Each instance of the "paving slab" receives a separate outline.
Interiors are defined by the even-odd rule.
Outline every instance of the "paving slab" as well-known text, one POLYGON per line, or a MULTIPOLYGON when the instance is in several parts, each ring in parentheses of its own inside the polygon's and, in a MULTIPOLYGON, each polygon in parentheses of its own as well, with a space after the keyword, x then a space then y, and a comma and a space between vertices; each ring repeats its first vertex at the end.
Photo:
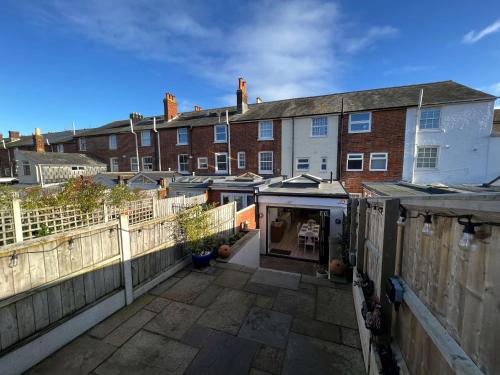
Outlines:
POLYGON ((167 306, 153 319, 144 327, 148 331, 177 339, 180 339, 195 322, 203 312, 202 308, 177 302, 172 302, 167 306))
POLYGON ((352 293, 350 290, 342 290, 334 288, 322 287, 318 287, 318 292, 316 310, 316 319, 327 322, 354 329, 358 329, 352 293))
POLYGON ((182 278, 190 274, 191 273, 191 269, 190 271, 189 267, 186 267, 182 269, 175 274, 174 273, 174 277, 181 278, 182 278))
POLYGON ((291 333, 289 337, 283 368, 283 373, 292 375, 313 374, 365 374, 364 364, 361 351, 356 349, 307 336, 291 333))
POLYGON ((251 293, 262 295, 270 297, 274 297, 278 296, 279 288, 274 286, 262 284, 254 283, 250 281, 245 285, 244 290, 251 293))
POLYGON ((151 302, 155 297, 149 294, 145 294, 140 297, 131 304, 127 306, 120 310, 92 328, 88 333, 92 336, 101 339, 105 337, 120 325, 134 315, 145 306, 151 302))
POLYGON ((147 305, 144 308, 144 309, 157 313, 161 312, 166 306, 172 302, 172 301, 169 300, 161 297, 157 297, 147 305))
POLYGON ((304 335, 313 337, 337 343, 342 343, 341 331, 341 327, 336 325, 324 322, 311 319, 305 319, 295 318, 292 324, 291 331, 304 335))
POLYGON ((214 281, 215 277, 201 273, 192 272, 186 276, 161 295, 162 297, 173 300, 186 303, 190 303, 194 301, 201 293, 205 289, 214 281))
POLYGON ((281 373, 282 366, 284 358, 284 351, 279 349, 267 346, 262 346, 255 357, 252 364, 255 369, 266 373, 277 374, 281 373))
POLYGON ((101 363, 117 349, 113 346, 105 343, 89 336, 83 335, 61 349, 28 371, 27 374, 45 374, 49 375, 56 374, 87 374, 101 363))
POLYGON ((249 373, 249 375, 270 375, 273 374, 265 371, 263 371, 258 369, 252 368, 249 373))
POLYGON ((274 302, 273 306, 273 310, 279 311, 296 317, 313 318, 315 310, 315 296, 308 294, 302 293, 297 291, 285 289, 280 289, 279 293, 274 302))
POLYGON ((175 276, 169 278, 161 283, 147 293, 158 296, 162 295, 165 292, 176 283, 182 279, 179 277, 175 277, 175 276))
POLYGON ((257 307, 253 307, 249 313, 239 332, 238 336, 246 339, 253 340, 266 345, 282 349, 286 346, 288 336, 292 320, 292 316, 274 311, 257 307))
POLYGON ((242 272, 231 270, 225 270, 215 279, 214 284, 224 287, 228 288, 239 289, 243 289, 250 277, 250 274, 242 272))
POLYGON ((98 375, 125 374, 158 374, 162 373, 177 374, 183 374, 186 369, 198 352, 198 349, 153 333, 141 330, 119 349, 106 361, 94 371, 98 375))
POLYGON ((272 309, 273 304, 275 299, 271 297, 261 295, 257 295, 255 302, 255 305, 259 307, 268 309, 272 309))
POLYGON ((255 295, 238 290, 228 289, 224 289, 217 297, 215 301, 210 305, 200 318, 198 324, 236 335, 251 306, 252 306, 255 300, 255 295))
POLYGON ((207 307, 214 302, 217 297, 224 288, 220 286, 212 284, 211 284, 193 301, 193 305, 195 305, 201 307, 207 307))
POLYGON ((252 276, 250 280, 251 282, 256 283, 274 286, 276 287, 297 290, 300 282, 300 274, 262 268, 259 268, 252 276))
POLYGON ((299 286, 298 291, 315 296, 317 292, 316 285, 309 283, 305 283, 301 281, 299 284, 299 286))
POLYGON ((341 329, 342 344, 356 348, 361 349, 361 345, 360 340, 359 331, 357 330, 344 327, 340 327, 341 329))
POLYGON ((352 289, 352 284, 348 284, 342 283, 342 284, 331 281, 333 280, 325 279, 320 279, 314 276, 308 275, 301 275, 301 282, 314 285, 327 287, 340 289, 344 290, 348 290, 352 289))
POLYGON ((117 346, 121 346, 137 332, 147 323, 156 316, 156 313, 143 309, 138 312, 130 318, 104 338, 103 341, 112 345, 117 346))
POLYGON ((259 348, 259 344, 246 340, 221 332, 216 331, 202 326, 195 326, 183 337, 182 342, 188 345, 199 347, 200 351, 193 362, 186 371, 186 374, 246 374, 249 372, 252 360, 259 348))

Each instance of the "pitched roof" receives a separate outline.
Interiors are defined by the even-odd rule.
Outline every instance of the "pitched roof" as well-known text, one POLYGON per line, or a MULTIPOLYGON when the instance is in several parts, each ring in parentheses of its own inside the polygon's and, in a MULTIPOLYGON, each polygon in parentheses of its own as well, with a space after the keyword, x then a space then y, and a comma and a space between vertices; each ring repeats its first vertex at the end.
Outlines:
POLYGON ((28 151, 22 150, 17 150, 15 155, 17 160, 19 156, 20 156, 38 164, 63 165, 74 165, 101 166, 106 167, 106 164, 82 154, 74 153, 43 152, 28 151))
MULTIPOLYGON (((225 113, 227 109, 230 122, 243 122, 293 117, 331 114, 343 112, 349 112, 417 106, 419 101, 420 91, 424 89, 423 105, 433 105, 464 102, 494 100, 495 96, 476 90, 453 81, 437 82, 366 90, 290 99, 250 104, 248 111, 243 114, 238 114, 235 106, 224 107, 179 113, 175 118, 169 121, 164 121, 163 115, 156 116, 158 129, 167 128, 209 126, 225 122, 225 113)), ((85 136, 130 132, 129 119, 116 121, 98 128, 88 130, 80 135, 85 136)), ((153 130, 153 116, 149 116, 135 124, 135 130, 153 130)))
MULTIPOLYGON (((49 142, 50 144, 65 143, 69 142, 73 140, 73 131, 69 130, 68 131, 54 132, 50 132, 42 134, 43 138, 44 138, 44 142, 49 142)), ((34 146, 33 139, 33 135, 28 135, 26 136, 21 136, 19 140, 13 141, 5 144, 7 148, 10 148, 26 146, 34 146)), ((86 130, 76 130, 77 135, 78 135, 86 130)))

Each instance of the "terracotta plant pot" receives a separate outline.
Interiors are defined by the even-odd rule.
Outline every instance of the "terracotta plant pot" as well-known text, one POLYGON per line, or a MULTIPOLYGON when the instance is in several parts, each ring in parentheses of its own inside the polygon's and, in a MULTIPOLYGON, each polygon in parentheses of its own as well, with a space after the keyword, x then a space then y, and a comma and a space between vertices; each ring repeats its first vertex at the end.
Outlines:
POLYGON ((333 259, 330 263, 330 272, 335 273, 333 274, 341 276, 344 275, 344 274, 346 267, 342 260, 340 259, 333 259))
POLYGON ((225 244, 223 245, 221 245, 218 249, 218 256, 222 258, 226 258, 229 257, 230 253, 231 253, 231 249, 229 245, 225 244))

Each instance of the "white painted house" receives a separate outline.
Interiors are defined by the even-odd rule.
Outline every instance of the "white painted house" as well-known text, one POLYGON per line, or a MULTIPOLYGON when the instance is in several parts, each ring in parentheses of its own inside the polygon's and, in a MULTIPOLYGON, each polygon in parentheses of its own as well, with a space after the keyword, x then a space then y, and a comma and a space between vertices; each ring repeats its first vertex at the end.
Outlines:
POLYGON ((403 171, 403 181, 419 184, 442 183, 446 184, 467 183, 485 183, 500 174, 500 138, 492 137, 493 112, 494 100, 481 101, 435 106, 424 106, 419 110, 415 107, 407 109, 403 171))
POLYGON ((337 174, 338 132, 339 115, 324 115, 322 116, 287 118, 282 120, 282 141, 281 148, 282 174, 289 177, 296 176, 306 173, 325 179, 329 179, 332 172, 335 178, 337 174))

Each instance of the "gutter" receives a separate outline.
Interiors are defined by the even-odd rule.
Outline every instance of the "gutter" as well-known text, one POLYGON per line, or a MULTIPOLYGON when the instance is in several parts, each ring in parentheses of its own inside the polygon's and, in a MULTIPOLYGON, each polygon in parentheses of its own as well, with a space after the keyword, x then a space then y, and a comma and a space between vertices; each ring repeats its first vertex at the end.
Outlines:
POLYGON ((291 172, 291 176, 289 177, 293 177, 294 175, 294 168, 295 164, 294 161, 295 137, 295 117, 292 117, 292 154, 291 161, 292 165, 291 172))

